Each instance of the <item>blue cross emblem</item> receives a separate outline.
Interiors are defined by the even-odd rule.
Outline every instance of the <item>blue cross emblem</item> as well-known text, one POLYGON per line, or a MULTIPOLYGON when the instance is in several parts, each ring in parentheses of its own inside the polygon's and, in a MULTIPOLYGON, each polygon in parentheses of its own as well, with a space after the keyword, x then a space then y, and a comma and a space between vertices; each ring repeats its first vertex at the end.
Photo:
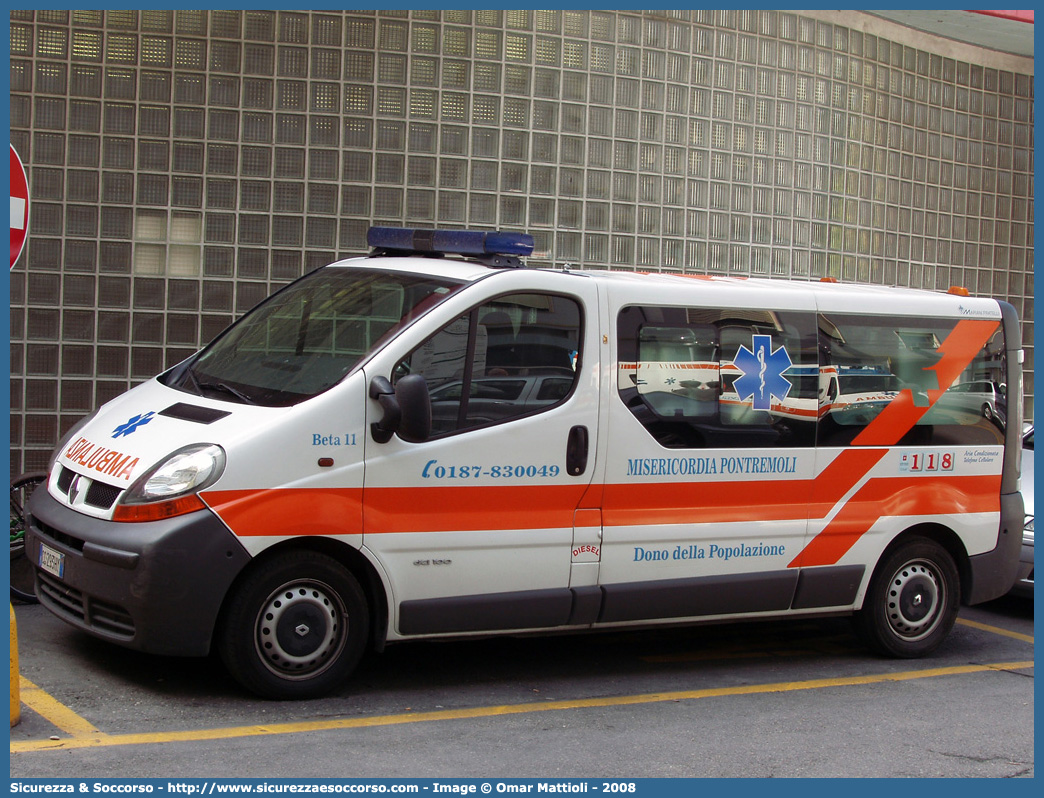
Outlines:
POLYGON ((135 431, 141 426, 150 422, 154 415, 154 411, 150 411, 144 414, 139 414, 132 417, 127 422, 116 427, 113 432, 112 437, 113 439, 129 435, 135 431))
POLYGON ((734 386, 742 402, 752 396, 754 410, 770 410, 772 395, 782 402, 787 397, 792 385, 783 375, 793 364, 783 345, 773 352, 771 336, 754 334, 752 338, 753 350, 741 345, 734 359, 734 363, 744 374, 734 382, 734 386))

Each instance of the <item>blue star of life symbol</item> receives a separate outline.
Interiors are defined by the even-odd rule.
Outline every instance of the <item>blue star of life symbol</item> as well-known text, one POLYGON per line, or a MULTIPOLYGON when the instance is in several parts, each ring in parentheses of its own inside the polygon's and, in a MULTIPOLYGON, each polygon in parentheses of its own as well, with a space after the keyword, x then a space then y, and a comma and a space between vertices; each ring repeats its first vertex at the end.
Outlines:
POLYGON ((144 414, 138 414, 128 420, 127 422, 116 427, 112 435, 113 439, 129 435, 135 431, 141 426, 149 423, 154 415, 154 411, 150 411, 144 414))
POLYGON ((753 396, 753 409, 758 410, 771 410, 771 396, 783 402, 793 385, 782 375, 793 365, 785 347, 781 346, 773 352, 771 336, 754 334, 752 338, 753 350, 741 345, 734 359, 734 363, 744 374, 734 381, 734 386, 742 402, 753 396))

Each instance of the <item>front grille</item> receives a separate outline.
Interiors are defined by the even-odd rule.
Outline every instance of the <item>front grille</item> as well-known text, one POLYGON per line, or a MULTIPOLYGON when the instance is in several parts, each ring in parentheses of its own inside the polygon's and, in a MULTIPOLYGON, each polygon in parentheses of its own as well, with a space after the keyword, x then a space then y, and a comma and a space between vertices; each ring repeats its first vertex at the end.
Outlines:
POLYGON ((85 541, 63 532, 34 516, 32 521, 33 530, 41 536, 49 539, 75 551, 82 552, 85 541))
MULTIPOLYGON (((80 475, 79 480, 87 480, 87 491, 84 501, 86 505, 99 509, 106 510, 112 507, 123 489, 117 486, 111 485, 80 475)), ((62 466, 57 482, 58 489, 65 497, 70 504, 75 498, 69 493, 78 474, 69 468, 62 466)))
POLYGON ((130 640, 134 637, 135 631, 133 619, 127 611, 118 605, 96 599, 61 582, 45 572, 37 571, 37 594, 40 601, 54 613, 71 621, 77 625, 84 625, 107 636, 130 640))
POLYGON ((57 486, 63 494, 67 495, 72 481, 75 476, 75 472, 63 466, 61 469, 57 482, 57 486))
POLYGON ((32 516, 32 530, 43 538, 48 538, 56 543, 60 543, 66 547, 78 551, 84 550, 84 541, 67 534, 44 522, 36 516, 32 516))
POLYGON ((121 488, 94 481, 88 490, 85 503, 93 507, 101 509, 109 509, 116 500, 122 490, 121 488))

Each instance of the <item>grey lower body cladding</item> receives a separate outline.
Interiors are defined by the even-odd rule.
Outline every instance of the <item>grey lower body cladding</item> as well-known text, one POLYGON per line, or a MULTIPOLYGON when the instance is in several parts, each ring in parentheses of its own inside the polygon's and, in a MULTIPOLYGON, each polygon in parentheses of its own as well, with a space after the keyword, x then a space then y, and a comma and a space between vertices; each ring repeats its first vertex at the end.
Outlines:
POLYGON ((403 635, 446 634, 519 629, 539 629, 664 619, 851 607, 866 569, 861 564, 641 582, 404 601, 399 608, 399 633, 403 635))

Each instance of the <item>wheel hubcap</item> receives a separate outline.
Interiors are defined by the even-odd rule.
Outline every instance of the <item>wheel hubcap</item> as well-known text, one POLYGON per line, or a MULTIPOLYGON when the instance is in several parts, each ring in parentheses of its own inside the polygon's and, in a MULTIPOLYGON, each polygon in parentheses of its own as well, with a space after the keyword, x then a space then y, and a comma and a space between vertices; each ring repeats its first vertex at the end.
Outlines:
POLYGON ((937 575, 928 563, 917 561, 909 563, 898 570, 891 580, 886 611, 889 623, 894 632, 905 639, 914 640, 922 638, 931 632, 938 622, 943 601, 943 590, 937 575))
POLYGON ((326 585, 318 582, 296 582, 285 585, 273 592, 258 615, 255 640, 258 653, 268 669, 284 678, 303 678, 312 677, 326 668, 344 646, 347 628, 346 610, 338 595, 326 585))

